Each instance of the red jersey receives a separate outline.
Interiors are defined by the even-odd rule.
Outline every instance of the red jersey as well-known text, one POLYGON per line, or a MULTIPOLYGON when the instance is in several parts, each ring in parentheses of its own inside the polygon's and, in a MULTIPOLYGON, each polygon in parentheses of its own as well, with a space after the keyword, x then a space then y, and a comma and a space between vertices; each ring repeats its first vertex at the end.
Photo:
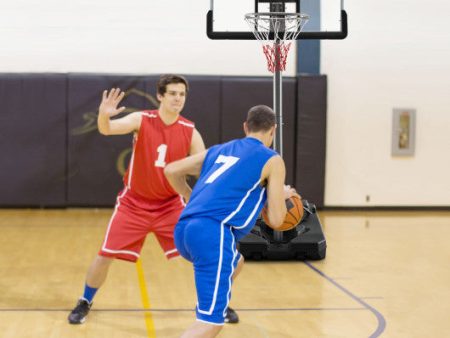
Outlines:
POLYGON ((129 166, 124 176, 124 183, 129 189, 146 198, 153 201, 157 200, 161 201, 173 198, 179 198, 179 194, 175 192, 167 180, 164 174, 164 167, 169 163, 187 157, 190 149, 193 131, 195 126, 194 123, 180 116, 177 121, 170 125, 166 125, 160 118, 158 110, 142 111, 142 120, 139 131, 133 145, 133 151, 129 166))

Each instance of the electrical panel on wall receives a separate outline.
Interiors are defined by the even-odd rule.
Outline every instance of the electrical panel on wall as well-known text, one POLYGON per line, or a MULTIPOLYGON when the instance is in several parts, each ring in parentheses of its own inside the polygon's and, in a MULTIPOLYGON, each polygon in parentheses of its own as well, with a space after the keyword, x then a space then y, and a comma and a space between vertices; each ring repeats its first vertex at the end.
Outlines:
POLYGON ((394 108, 393 111, 392 140, 392 156, 410 156, 414 155, 415 145, 415 136, 416 114, 416 109, 406 109, 394 108))

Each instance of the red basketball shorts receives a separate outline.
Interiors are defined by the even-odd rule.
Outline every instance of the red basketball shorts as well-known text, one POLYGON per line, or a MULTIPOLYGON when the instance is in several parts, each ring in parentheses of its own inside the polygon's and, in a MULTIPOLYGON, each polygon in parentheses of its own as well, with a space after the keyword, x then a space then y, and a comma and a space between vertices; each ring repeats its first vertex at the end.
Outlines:
POLYGON ((180 256, 175 246, 173 232, 175 226, 184 207, 185 206, 180 196, 166 201, 150 201, 135 193, 126 188, 118 195, 114 212, 109 223, 101 250, 99 251, 99 255, 134 262, 138 259, 147 234, 153 232, 165 254, 168 259, 180 256))

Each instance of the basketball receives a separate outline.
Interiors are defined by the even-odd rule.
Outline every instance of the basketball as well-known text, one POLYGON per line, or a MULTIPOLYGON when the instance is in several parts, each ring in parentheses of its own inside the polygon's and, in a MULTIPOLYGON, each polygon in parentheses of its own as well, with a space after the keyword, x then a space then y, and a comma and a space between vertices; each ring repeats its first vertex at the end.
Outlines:
MULTIPOLYGON (((280 227, 275 230, 279 231, 287 231, 292 229, 300 222, 302 218, 304 213, 303 204, 301 199, 298 195, 294 195, 286 200, 286 205, 287 211, 286 216, 283 223, 280 227)), ((262 211, 262 216, 263 220, 266 224, 270 226, 267 215, 267 207, 265 206, 262 211)))

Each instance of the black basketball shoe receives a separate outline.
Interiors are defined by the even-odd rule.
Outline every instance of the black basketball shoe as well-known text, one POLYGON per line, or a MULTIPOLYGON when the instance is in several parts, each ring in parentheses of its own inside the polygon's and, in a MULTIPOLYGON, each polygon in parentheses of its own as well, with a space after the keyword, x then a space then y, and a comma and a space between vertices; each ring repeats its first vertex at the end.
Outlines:
POLYGON ((225 323, 234 324, 239 322, 239 318, 236 312, 230 307, 228 307, 226 313, 225 319, 225 323))
POLYGON ((77 304, 76 306, 71 312, 68 317, 68 320, 70 324, 80 324, 84 323, 92 305, 92 303, 90 303, 86 300, 84 299, 80 299, 77 304))

